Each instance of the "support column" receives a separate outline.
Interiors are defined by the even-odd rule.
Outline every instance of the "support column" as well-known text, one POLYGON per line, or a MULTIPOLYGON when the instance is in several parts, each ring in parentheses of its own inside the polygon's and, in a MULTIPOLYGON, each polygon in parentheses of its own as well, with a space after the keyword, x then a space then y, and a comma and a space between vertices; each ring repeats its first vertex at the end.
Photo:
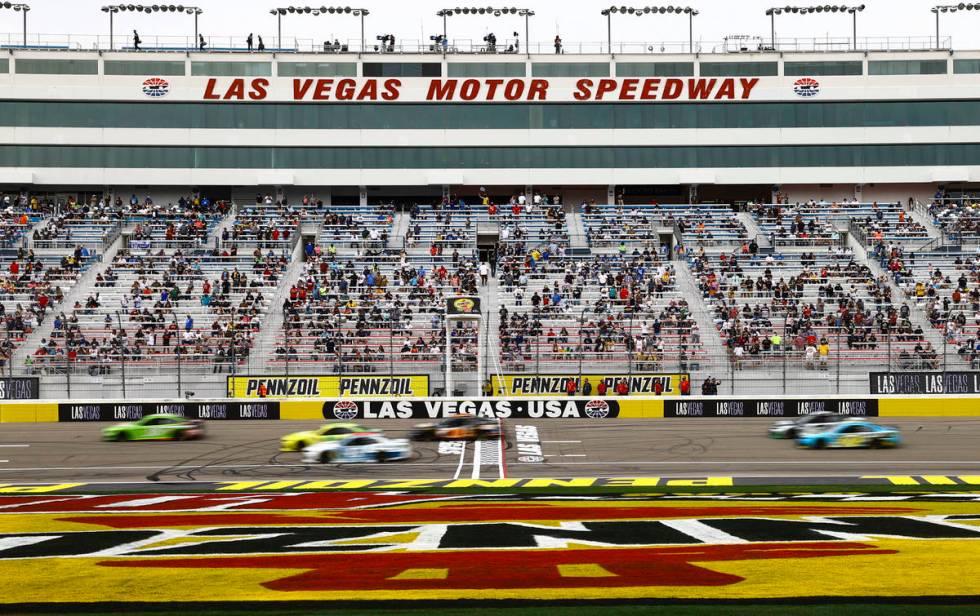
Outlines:
POLYGON ((441 188, 443 200, 447 200, 451 198, 451 186, 447 184, 443 184, 441 188))
POLYGON ((694 204, 698 202, 698 184, 690 184, 688 190, 688 204, 694 204))
POLYGON ((366 186, 359 186, 359 203, 362 207, 368 205, 368 197, 367 190, 366 186))
POLYGON ((616 204, 616 185, 607 185, 607 192, 606 203, 610 205, 616 204))
POLYGON ((325 191, 320 197, 323 201, 325 206, 328 207, 332 206, 332 187, 328 187, 325 191))

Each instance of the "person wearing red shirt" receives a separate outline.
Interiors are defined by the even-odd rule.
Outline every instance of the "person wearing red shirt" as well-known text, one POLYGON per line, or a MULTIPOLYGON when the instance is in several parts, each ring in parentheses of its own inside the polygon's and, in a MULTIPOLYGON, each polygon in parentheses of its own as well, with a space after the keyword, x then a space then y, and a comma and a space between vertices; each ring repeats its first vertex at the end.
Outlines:
POLYGON ((615 390, 616 394, 621 396, 625 396, 629 395, 629 387, 626 380, 621 380, 615 385, 615 390))
POLYGON ((680 392, 682 396, 686 396, 690 395, 691 391, 691 384, 689 378, 685 376, 682 376, 680 382, 680 392))
POLYGON ((662 383, 659 379, 655 381, 654 386, 654 392, 656 396, 659 396, 663 394, 664 388, 662 383))
POLYGON ((574 396, 577 392, 577 384, 576 379, 572 378, 568 378, 566 382, 566 391, 568 396, 574 396))
POLYGON ((19 274, 19 263, 16 261, 12 261, 9 267, 10 274, 15 275, 15 276, 19 274))
POLYGON ((491 203, 488 208, 488 214, 492 216, 497 214, 498 209, 497 211, 497 207, 495 204, 491 203))
POLYGON ((519 216, 521 213, 522 209, 520 205, 516 203, 512 206, 512 212, 514 216, 519 216))
POLYGON ((598 396, 604 396, 607 392, 607 386, 605 380, 600 380, 597 386, 596 391, 598 396))

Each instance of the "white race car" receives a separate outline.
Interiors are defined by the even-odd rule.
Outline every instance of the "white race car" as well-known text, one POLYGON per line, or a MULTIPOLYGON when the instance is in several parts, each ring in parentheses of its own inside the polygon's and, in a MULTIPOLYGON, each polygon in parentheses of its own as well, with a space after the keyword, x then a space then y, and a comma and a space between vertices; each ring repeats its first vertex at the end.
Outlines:
POLYGON ((324 463, 346 463, 385 462, 408 459, 412 453, 412 447, 407 439, 389 439, 376 433, 357 433, 341 440, 316 443, 302 450, 302 462, 311 464, 324 463))
POLYGON ((855 418, 831 412, 821 411, 802 416, 795 419, 779 421, 769 428, 769 437, 776 439, 794 439, 807 430, 822 428, 828 428, 839 423, 855 418))

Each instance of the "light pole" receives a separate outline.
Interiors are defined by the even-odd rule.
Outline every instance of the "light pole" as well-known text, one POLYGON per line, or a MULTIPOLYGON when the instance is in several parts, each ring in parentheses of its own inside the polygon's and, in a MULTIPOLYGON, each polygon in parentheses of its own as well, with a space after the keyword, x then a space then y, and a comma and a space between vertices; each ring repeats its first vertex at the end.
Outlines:
POLYGON ((126 361, 125 357, 127 338, 125 331, 122 326, 121 319, 121 315, 119 311, 116 312, 119 333, 117 338, 119 341, 119 350, 121 361, 121 375, 123 398, 126 398, 126 361))
MULTIPOLYGON (((444 22, 444 38, 447 37, 447 18, 456 15, 491 15, 496 17, 500 17, 506 15, 518 15, 525 18, 525 47, 530 55, 529 26, 529 21, 530 17, 534 16, 535 12, 529 9, 512 7, 508 8, 480 8, 456 7, 451 9, 444 9, 437 12, 437 16, 442 17, 444 22)), ((448 38, 446 40, 448 46, 448 38)))
POLYGON ((182 389, 182 359, 181 357, 182 353, 180 329, 176 313, 172 315, 175 327, 175 332, 177 340, 176 350, 178 398, 183 398, 182 389))
POLYGON ((935 15, 936 43, 936 48, 937 50, 941 48, 940 39, 940 34, 939 13, 952 13, 965 10, 971 11, 974 10, 980 10, 980 3, 962 3, 962 2, 955 5, 939 5, 935 6, 930 9, 935 15))
POLYGON ((601 15, 607 17, 607 36, 609 52, 612 55, 612 15, 619 13, 640 16, 655 14, 686 14, 689 19, 689 53, 693 53, 693 17, 699 14, 699 11, 691 7, 669 6, 656 6, 638 7, 612 6, 601 11, 601 15))
POLYGON ((120 4, 103 6, 101 10, 109 15, 110 25, 110 51, 114 50, 114 25, 113 18, 116 13, 131 11, 129 12, 145 13, 168 12, 183 13, 194 16, 194 37, 190 46, 193 47, 197 44, 198 36, 198 16, 203 13, 203 9, 198 7, 181 5, 146 5, 120 4))
POLYGON ((361 8, 343 7, 336 6, 328 7, 324 6, 318 7, 304 7, 291 6, 287 7, 281 7, 270 10, 270 14, 277 16, 277 46, 280 50, 283 49, 282 38, 282 17, 287 14, 303 14, 317 16, 324 14, 338 15, 345 14, 352 15, 360 18, 361 42, 361 46, 360 53, 364 53, 366 46, 364 17, 370 14, 369 10, 361 8))
POLYGON ((775 16, 785 13, 803 14, 824 13, 848 13, 852 15, 854 40, 853 41, 853 48, 857 50, 857 41, 856 37, 857 27, 856 23, 857 13, 862 11, 866 8, 864 4, 855 6, 839 5, 828 5, 801 7, 797 6, 773 7, 766 10, 766 15, 770 16, 771 20, 771 46, 773 51, 776 51, 775 28, 775 16))
POLYGON ((0 8, 13 10, 18 12, 22 12, 23 34, 23 40, 22 44, 25 48, 27 45, 27 13, 31 10, 29 5, 20 3, 13 3, 8 1, 0 3, 0 8))

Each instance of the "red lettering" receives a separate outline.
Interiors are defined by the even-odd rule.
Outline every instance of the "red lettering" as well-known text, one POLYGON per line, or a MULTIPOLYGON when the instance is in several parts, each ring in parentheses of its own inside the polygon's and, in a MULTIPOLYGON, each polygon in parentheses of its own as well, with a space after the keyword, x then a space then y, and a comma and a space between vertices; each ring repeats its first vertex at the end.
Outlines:
POLYGON ((715 87, 717 80, 713 79, 706 80, 704 79, 688 79, 688 98, 692 100, 697 99, 707 99, 715 87))
POLYGON ((612 79, 600 79, 596 91, 596 100, 603 100, 605 94, 614 91, 617 86, 616 81, 612 79))
POLYGON ((214 91, 217 82, 217 78, 209 78, 207 84, 206 89, 203 98, 206 100, 219 100, 220 96, 214 91))
POLYGON ((480 82, 475 79, 468 79, 463 81, 460 87, 459 97, 463 100, 468 101, 472 101, 478 96, 480 89, 480 82))
POLYGON ((734 99, 735 95, 735 84, 734 79, 726 79, 722 81, 721 86, 715 96, 715 100, 723 98, 734 99))
POLYGON ((313 79, 293 79, 293 100, 303 100, 313 84, 313 79))
POLYGON ((223 97, 226 101, 230 99, 244 100, 245 94, 245 86, 244 79, 234 79, 223 97))
POLYGON ((679 98, 683 90, 683 81, 679 79, 668 79, 664 82, 664 86, 661 99, 671 100, 679 98))
POLYGON ((657 92, 659 89, 661 79, 648 79, 644 81, 644 86, 640 95, 641 100, 655 100, 657 97, 657 92))
POLYGON ((504 83, 502 79, 489 79, 485 82, 488 89, 486 96, 486 100, 494 100, 496 96, 497 89, 504 83))
POLYGON ((529 88, 527 100, 547 100, 547 92, 549 85, 549 81, 542 79, 532 79, 529 88))
POLYGON ((269 85, 269 81, 264 78, 253 79, 251 84, 252 88, 248 95, 251 100, 264 100, 267 96, 267 89, 269 85))
POLYGON ((356 95, 357 87, 355 80, 351 79, 342 79, 337 82, 337 85, 335 91, 335 99, 342 101, 349 101, 354 99, 356 95))
POLYGON ((505 87, 504 92, 505 99, 509 101, 515 101, 520 99, 524 92, 525 87, 524 80, 514 79, 509 81, 508 81, 505 87))
POLYGON ((330 93, 333 87, 333 79, 318 79, 316 82, 316 88, 312 96, 312 100, 328 100, 330 97, 330 93))
POLYGON ((742 89, 742 93, 741 97, 743 100, 749 98, 752 90, 759 83, 759 78, 741 78, 740 82, 742 89))
POLYGON ((619 95, 619 100, 635 100, 635 90, 637 89, 639 81, 638 79, 624 79, 622 83, 619 95))
POLYGON ((361 101, 365 99, 375 101, 377 100, 377 80, 368 80, 363 86, 357 96, 357 100, 361 101))
POLYGON ((401 81, 397 79, 389 79, 384 82, 384 90, 381 95, 382 99, 388 101, 396 100, 399 98, 400 92, 401 81))
POLYGON ((433 101, 451 100, 454 96, 458 80, 454 79, 448 79, 446 80, 432 80, 426 96, 426 100, 433 101))
POLYGON ((593 81, 589 79, 580 79, 576 84, 576 88, 573 93, 573 97, 575 100, 582 101, 589 100, 591 96, 591 88, 593 84, 593 81))

